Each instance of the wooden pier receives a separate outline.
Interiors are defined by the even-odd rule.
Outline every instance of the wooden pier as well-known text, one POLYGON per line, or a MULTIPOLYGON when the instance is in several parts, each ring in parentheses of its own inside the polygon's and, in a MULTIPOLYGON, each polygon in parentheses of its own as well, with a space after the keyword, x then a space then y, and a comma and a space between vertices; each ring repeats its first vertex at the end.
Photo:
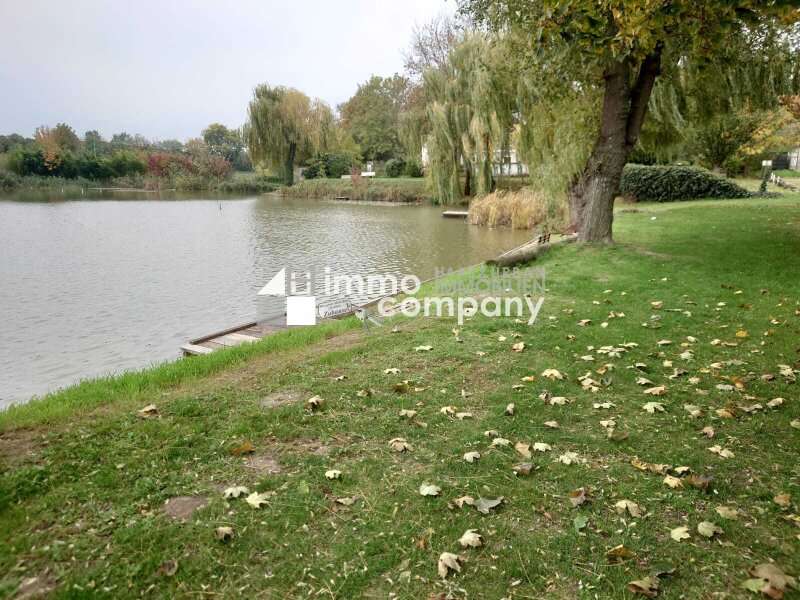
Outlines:
POLYGON ((442 212, 442 217, 447 218, 462 218, 466 219, 468 216, 468 211, 461 211, 450 210, 442 212))
POLYGON ((242 344, 255 342, 271 334, 286 329, 285 325, 263 322, 250 322, 227 329, 199 338, 192 340, 180 347, 185 356, 209 354, 218 349, 242 344))

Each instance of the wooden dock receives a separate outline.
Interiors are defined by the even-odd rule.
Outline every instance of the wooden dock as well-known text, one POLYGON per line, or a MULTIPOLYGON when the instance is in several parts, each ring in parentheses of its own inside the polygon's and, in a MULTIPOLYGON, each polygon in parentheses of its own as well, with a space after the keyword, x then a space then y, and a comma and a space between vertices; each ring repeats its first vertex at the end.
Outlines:
POLYGON ((227 329, 199 338, 192 340, 180 347, 185 356, 209 354, 218 349, 242 344, 255 342, 271 334, 286 329, 285 325, 263 322, 259 323, 254 321, 227 329))
POLYGON ((442 212, 442 217, 447 218, 462 218, 466 219, 468 216, 468 211, 461 211, 450 210, 442 212))

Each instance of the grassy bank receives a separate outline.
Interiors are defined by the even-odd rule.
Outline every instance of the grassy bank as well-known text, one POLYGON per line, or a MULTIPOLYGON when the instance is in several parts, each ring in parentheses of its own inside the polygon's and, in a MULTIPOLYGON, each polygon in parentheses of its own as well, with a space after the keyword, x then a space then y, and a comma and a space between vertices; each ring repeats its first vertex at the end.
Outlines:
POLYGON ((121 177, 108 180, 96 180, 81 178, 70 179, 66 178, 34 175, 21 177, 6 171, 0 171, 0 192, 11 193, 17 192, 36 191, 71 194, 79 194, 95 188, 110 188, 128 190, 203 191, 244 194, 257 194, 275 191, 281 186, 274 178, 265 178, 252 173, 235 173, 225 179, 219 179, 188 175, 181 175, 171 178, 160 178, 144 176, 121 177))
POLYGON ((349 180, 335 179, 314 179, 301 181, 290 187, 281 188, 281 192, 285 197, 316 199, 327 199, 344 198, 361 201, 412 202, 433 199, 426 187, 426 182, 424 178, 364 178, 360 183, 356 184, 349 180))
POLYGON ((123 384, 116 380, 85 385, 3 415, 0 421, 0 594, 12 595, 21 583, 60 597, 106 597, 429 598, 629 598, 628 583, 658 572, 659 598, 757 598, 740 587, 752 567, 769 561, 798 576, 798 451, 797 342, 800 325, 800 195, 777 198, 635 206, 617 214, 615 247, 560 247, 544 257, 549 295, 533 328, 509 318, 473 317, 454 335, 451 319, 400 320, 396 334, 389 326, 364 332, 345 322, 332 338, 306 329, 268 339, 254 347, 193 359, 123 384), (439 578, 436 562, 444 551, 461 556, 461 572, 439 578), (233 485, 264 494, 260 509, 222 492, 233 485), (484 514, 456 499, 504 499, 484 514), (469 529, 482 535, 482 546, 462 548, 457 540, 469 529), (234 537, 227 543, 214 538, 219 527, 231 527, 234 537), (306 409, 305 401, 316 394, 325 399, 318 411, 306 409), (697 531, 706 520, 719 528, 710 539, 697 531), (423 483, 440 487, 439 496, 421 496, 423 483), (396 452, 389 441, 407 439, 408 452, 396 452), (158 412, 142 419, 136 411, 154 403, 158 412), (519 463, 530 463, 527 476, 511 471, 519 463), (468 451, 481 454, 472 464, 462 458, 468 451), (577 379, 587 373, 593 381, 583 386, 577 379))

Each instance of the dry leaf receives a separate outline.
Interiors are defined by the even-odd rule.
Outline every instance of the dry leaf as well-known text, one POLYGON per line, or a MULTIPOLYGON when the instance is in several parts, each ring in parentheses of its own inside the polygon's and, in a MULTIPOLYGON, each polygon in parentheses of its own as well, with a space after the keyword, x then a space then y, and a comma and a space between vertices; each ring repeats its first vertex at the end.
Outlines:
POLYGON ((325 401, 319 396, 315 395, 307 400, 306 401, 305 405, 308 410, 314 411, 320 409, 325 401))
POLYGON ((587 493, 585 488, 581 487, 569 493, 569 498, 571 505, 575 508, 580 506, 584 504, 587 500, 587 493))
POLYGON ((149 404, 144 407, 137 412, 137 415, 141 418, 154 418, 159 416, 158 410, 156 404, 149 404))
POLYGON ((504 497, 493 498, 486 498, 480 497, 475 501, 474 506, 477 510, 483 514, 489 514, 491 509, 493 509, 501 505, 504 501, 504 497))
POLYGON ((423 483, 419 488, 420 495, 425 496, 439 496, 441 492, 441 488, 436 485, 425 483, 423 483))
POLYGON ((521 341, 512 345, 512 351, 517 352, 522 352, 525 348, 526 346, 524 342, 521 341))
POLYGON ((410 419, 415 417, 418 413, 417 411, 408 409, 401 409, 398 416, 408 418, 410 419))
POLYGON ((519 454, 525 458, 529 458, 532 456, 530 448, 531 448, 530 444, 522 442, 517 442, 514 447, 518 454, 519 454))
POLYGON ((539 442, 535 442, 533 446, 534 451, 540 452, 544 452, 551 451, 552 449, 550 445, 546 443, 539 442))
POLYGON ((460 545, 465 548, 470 547, 479 547, 483 545, 483 537, 479 534, 477 530, 473 529, 469 529, 463 534, 459 540, 460 545))
POLYGON ((513 416, 515 413, 515 404, 513 403, 509 403, 506 407, 504 413, 505 411, 505 415, 509 416, 513 416))
POLYGON ((460 558, 459 556, 448 552, 444 552, 439 556, 437 568, 440 578, 446 578, 449 572, 450 571, 461 572, 461 565, 459 564, 460 558))
POLYGON ((384 374, 390 375, 389 374, 395 375, 400 374, 400 369, 398 368, 388 368, 384 370, 384 374))
POLYGON ((475 451, 471 451, 473 452, 468 452, 463 455, 463 459, 467 462, 469 463, 473 463, 481 457, 480 453, 475 451))
POLYGON ((643 405, 643 410, 649 413, 653 414, 656 412, 665 412, 663 404, 656 402, 649 402, 643 405))
POLYGON ((716 535, 720 535, 724 532, 721 528, 712 522, 708 521, 703 521, 697 525, 697 530, 699 534, 707 538, 711 538, 716 535))
POLYGON ((432 350, 433 347, 429 345, 422 345, 414 348, 414 351, 419 352, 426 352, 432 350))
POLYGON ((509 440, 501 437, 497 437, 492 440, 492 441, 490 445, 492 447, 505 447, 510 445, 511 443, 509 440))
POLYGON ((622 544, 612 548, 606 552, 606 556, 607 560, 611 563, 618 563, 632 558, 635 556, 633 552, 622 544))
POLYGON ((520 463, 513 466, 512 471, 518 476, 525 476, 529 475, 532 471, 533 467, 532 463, 520 463))
POLYGON ((541 373, 542 377, 553 380, 563 380, 564 378, 562 374, 558 370, 554 369, 546 369, 541 373))
POLYGON ((411 445, 403 438, 394 438, 388 442, 391 449, 396 452, 402 452, 411 451, 412 449, 411 445))
POLYGON ((683 483, 681 479, 670 475, 666 475, 663 481, 664 484, 673 489, 679 489, 683 487, 683 483))
POLYGON ((628 583, 626 588, 632 593, 642 595, 650 598, 654 598, 657 596, 659 589, 659 581, 657 577, 646 577, 640 580, 635 580, 628 583))
POLYGON ((729 520, 738 520, 739 516, 739 512, 738 509, 726 506, 717 506, 715 509, 718 514, 724 519, 729 520))
POLYGON ((227 499, 240 497, 243 494, 248 494, 249 492, 248 488, 244 486, 233 486, 225 489, 223 493, 223 497, 227 499))
POLYGON ((215 529, 215 538, 219 541, 225 543, 231 540, 234 536, 234 531, 232 527, 226 526, 222 526, 215 529))
POLYGON ((264 493, 254 492, 246 497, 245 501, 254 508, 259 508, 263 505, 267 503, 268 498, 274 494, 268 492, 264 493))
POLYGON ((334 480, 341 479, 342 474, 341 471, 337 470, 327 470, 325 473, 325 477, 330 480, 334 480))
POLYGON ((670 537, 675 541, 679 542, 686 539, 690 539, 690 535, 686 526, 682 526, 670 530, 670 537))
POLYGON ((615 505, 616 511, 620 514, 625 514, 626 512, 631 516, 637 518, 641 517, 643 514, 643 512, 638 504, 629 500, 619 500, 615 505))
POLYGON ((661 396, 666 393, 666 386, 658 386, 646 389, 644 392, 646 395, 661 396))
POLYGON ((231 454, 235 456, 240 456, 248 454, 255 452, 255 448, 250 441, 245 441, 241 444, 231 449, 231 454))

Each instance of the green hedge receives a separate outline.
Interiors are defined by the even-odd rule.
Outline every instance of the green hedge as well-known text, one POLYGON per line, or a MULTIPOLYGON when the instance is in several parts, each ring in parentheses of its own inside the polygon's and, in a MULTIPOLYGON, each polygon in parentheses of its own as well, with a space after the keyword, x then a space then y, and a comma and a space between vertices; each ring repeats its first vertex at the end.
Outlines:
POLYGON ((702 168, 685 166, 650 166, 630 164, 624 168, 621 184, 621 195, 640 201, 666 202, 705 198, 740 198, 752 196, 750 192, 731 181, 702 168))

